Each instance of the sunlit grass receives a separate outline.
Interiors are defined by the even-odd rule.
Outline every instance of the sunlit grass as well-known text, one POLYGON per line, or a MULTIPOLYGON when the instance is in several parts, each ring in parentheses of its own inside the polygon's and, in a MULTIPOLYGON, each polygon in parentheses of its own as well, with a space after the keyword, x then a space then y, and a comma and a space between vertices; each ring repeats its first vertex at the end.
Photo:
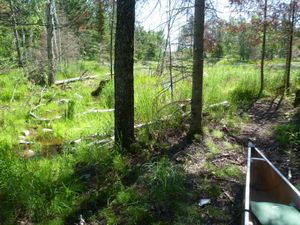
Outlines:
MULTIPOLYGON (((87 146, 84 142, 76 146, 68 144, 72 141, 95 133, 113 135, 114 113, 93 113, 80 115, 92 109, 114 109, 114 86, 113 81, 108 82, 99 97, 93 98, 90 93, 97 88, 100 80, 109 78, 107 66, 100 66, 97 62, 81 61, 72 63, 64 68, 62 64, 56 78, 63 79, 80 76, 86 70, 88 74, 97 76, 96 80, 88 80, 70 84, 63 87, 55 87, 47 88, 33 85, 24 77, 24 73, 19 69, 11 70, 8 74, 0 75, 0 200, 2 209, 0 213, 1 218, 5 218, 5 224, 14 224, 21 217, 28 217, 43 224, 63 224, 65 216, 72 214, 79 208, 80 203, 87 199, 97 199, 98 195, 102 194, 107 197, 107 207, 99 213, 109 223, 114 224, 118 219, 112 208, 114 204, 131 204, 141 197, 136 192, 150 191, 142 199, 149 201, 149 193, 161 200, 169 196, 169 192, 178 192, 184 188, 181 170, 166 159, 149 163, 144 169, 144 176, 139 179, 145 184, 144 191, 124 186, 121 180, 132 168, 128 168, 128 159, 116 151, 104 148, 87 146), (84 193, 85 188, 78 175, 76 169, 80 164, 88 164, 100 171, 97 179, 105 188, 96 193, 84 193), (43 146, 45 144, 62 144, 62 152, 51 157, 43 157, 43 146), (45 122, 40 122, 29 116, 29 112, 36 104, 42 104, 35 112, 38 116, 50 119, 60 115, 61 119, 45 122), (26 147, 18 144, 21 132, 28 129, 32 133, 25 139, 36 143, 26 147), (21 158, 18 153, 25 149, 31 149, 39 154, 30 160, 21 158), (68 119, 65 115, 68 108, 68 103, 62 103, 62 99, 74 102, 74 117, 68 119), (43 132, 43 128, 53 129, 51 133, 43 132), (20 210, 26 214, 18 215, 20 210)), ((204 111, 209 111, 213 118, 226 118, 225 122, 232 132, 238 132, 238 124, 247 121, 246 117, 242 118, 234 114, 235 110, 248 104, 258 95, 259 79, 259 68, 255 63, 249 64, 231 65, 219 63, 214 66, 205 65, 204 88, 204 111), (227 100, 230 105, 229 109, 209 110, 207 106, 227 100)), ((180 116, 182 112, 175 104, 162 108, 172 101, 170 90, 166 89, 166 84, 169 80, 168 75, 158 76, 147 74, 148 70, 138 65, 135 71, 135 124, 144 123, 156 120, 168 115, 174 115, 174 120, 180 116)), ((282 83, 283 69, 275 69, 268 65, 266 71, 266 88, 263 96, 273 96, 282 83)), ((220 168, 208 162, 203 167, 219 178, 240 177, 240 169, 234 165, 224 165, 220 168)), ((203 132, 213 138, 203 140, 210 158, 216 157, 221 151, 213 141, 223 139, 224 133, 218 130, 210 131, 206 125, 203 132)), ((146 204, 129 206, 123 210, 124 215, 130 215, 132 225, 136 222, 149 217, 150 206, 146 204)), ((191 77, 174 84, 174 101, 185 100, 191 98, 191 77)), ((138 140, 148 141, 155 144, 156 140, 151 136, 154 129, 164 129, 163 123, 158 123, 152 127, 140 132, 138 140)), ((185 214, 194 216, 198 211, 192 206, 185 214)), ((224 148, 228 149, 237 148, 233 144, 223 141, 224 148)), ((139 154, 147 157, 147 150, 137 146, 139 154)), ((293 69, 292 76, 293 84, 297 84, 297 74, 293 69)), ((219 190, 211 189, 211 196, 218 196, 219 190)), ((182 77, 181 73, 174 71, 175 76, 182 77)), ((185 219, 178 217, 178 225, 185 219)), ((203 141, 200 135, 197 141, 203 141)), ((176 205, 179 209, 185 205, 176 205)), ((171 195, 174 200, 178 197, 171 195)))

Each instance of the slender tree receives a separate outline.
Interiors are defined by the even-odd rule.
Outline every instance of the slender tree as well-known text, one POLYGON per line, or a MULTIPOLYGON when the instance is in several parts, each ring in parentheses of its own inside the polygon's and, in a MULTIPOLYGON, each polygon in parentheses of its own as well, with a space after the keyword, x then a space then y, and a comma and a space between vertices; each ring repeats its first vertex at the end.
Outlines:
POLYGON ((114 70, 115 74, 114 78, 115 82, 115 135, 116 141, 120 143, 123 148, 129 150, 131 144, 134 140, 134 79, 133 75, 134 55, 134 38, 135 16, 135 0, 117 0, 117 19, 115 41, 115 61, 114 70))
POLYGON ((266 44, 266 40, 267 22, 267 4, 268 4, 267 0, 265 0, 264 5, 264 9, 263 26, 263 33, 262 46, 261 59, 260 76, 260 87, 259 96, 261 96, 263 92, 264 88, 264 66, 265 60, 266 44))
POLYGON ((54 56, 53 55, 53 32, 54 28, 53 23, 53 13, 52 8, 53 0, 47 0, 46 3, 46 17, 47 21, 46 25, 47 41, 47 48, 48 66, 48 84, 51 85, 55 83, 54 63, 53 60, 54 56))
POLYGON ((174 96, 173 79, 172 62, 172 53, 171 36, 171 32, 172 20, 171 22, 172 17, 171 0, 169 0, 168 3, 169 7, 168 14, 167 31, 168 31, 167 37, 169 49, 169 73, 170 83, 171 99, 172 101, 174 100, 174 96))
POLYGON ((202 119, 203 97, 203 70, 204 36, 204 30, 205 8, 205 0, 195 0, 195 5, 194 28, 194 40, 193 53, 194 51, 193 58, 193 78, 192 91, 191 114, 190 133, 191 135, 199 133, 202 133, 202 119))
POLYGON ((296 6, 296 2, 295 0, 291 0, 290 6, 289 21, 288 43, 288 47, 286 57, 286 61, 285 80, 285 90, 288 96, 290 92, 290 74, 292 57, 292 53, 293 49, 292 50, 293 44, 294 28, 295 18, 296 6))
POLYGON ((18 30, 17 29, 17 21, 14 7, 14 3, 13 0, 11 0, 9 1, 11 14, 13 31, 14 35, 16 48, 18 59, 18 66, 21 67, 23 63, 22 62, 22 58, 20 46, 18 30))

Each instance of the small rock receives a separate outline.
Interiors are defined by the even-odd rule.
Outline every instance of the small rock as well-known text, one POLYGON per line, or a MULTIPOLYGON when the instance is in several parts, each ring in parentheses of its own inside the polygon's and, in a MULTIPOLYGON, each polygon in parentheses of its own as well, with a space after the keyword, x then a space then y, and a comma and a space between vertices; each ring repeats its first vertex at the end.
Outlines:
POLYGON ((22 135, 26 137, 30 135, 30 131, 28 130, 24 130, 22 133, 22 135))
POLYGON ((24 140, 19 140, 19 144, 28 145, 32 144, 35 142, 31 142, 24 140))
POLYGON ((209 199, 200 199, 199 203, 198 204, 201 208, 203 206, 211 203, 211 200, 209 199))
POLYGON ((79 220, 79 225, 86 225, 86 223, 82 215, 80 213, 79 220))
POLYGON ((25 141, 26 137, 24 136, 19 136, 19 140, 21 141, 25 141))
POLYGON ((75 144, 77 144, 81 143, 82 139, 78 139, 72 142, 75 144))
POLYGON ((48 128, 44 128, 41 130, 45 133, 52 133, 53 131, 53 130, 48 128))
POLYGON ((31 157, 35 156, 35 152, 32 150, 25 150, 22 155, 24 156, 22 157, 29 158, 33 158, 31 157))
POLYGON ((83 180, 87 180, 91 178, 91 174, 85 174, 79 177, 81 178, 79 179, 83 180))

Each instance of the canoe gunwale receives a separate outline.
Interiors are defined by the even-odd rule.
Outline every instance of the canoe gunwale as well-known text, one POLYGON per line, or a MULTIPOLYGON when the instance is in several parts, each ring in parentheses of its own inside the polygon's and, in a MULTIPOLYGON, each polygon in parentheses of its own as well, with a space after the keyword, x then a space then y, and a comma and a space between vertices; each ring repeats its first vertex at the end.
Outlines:
POLYGON ((248 147, 246 175, 245 189, 244 202, 244 208, 243 225, 248 225, 253 224, 252 222, 250 208, 250 202, 253 197, 251 198, 252 193, 251 184, 251 178, 251 167, 252 163, 266 163, 266 165, 270 167, 279 178, 282 182, 293 194, 293 199, 298 199, 295 203, 298 210, 300 210, 300 197, 300 192, 291 184, 287 178, 283 176, 279 170, 272 164, 260 150, 256 148, 253 144, 249 143, 248 147))

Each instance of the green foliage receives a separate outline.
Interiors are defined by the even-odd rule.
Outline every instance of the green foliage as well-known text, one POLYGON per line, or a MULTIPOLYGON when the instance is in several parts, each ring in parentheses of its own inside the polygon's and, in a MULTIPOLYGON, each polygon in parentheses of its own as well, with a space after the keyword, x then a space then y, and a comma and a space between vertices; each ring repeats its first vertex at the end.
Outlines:
POLYGON ((135 30, 135 57, 137 60, 150 61, 158 61, 160 56, 160 52, 164 41, 163 32, 164 31, 155 32, 157 31, 145 31, 143 27, 139 26, 137 26, 135 30))
POLYGON ((283 145, 287 145, 291 144, 300 143, 300 112, 297 112, 294 117, 291 121, 291 122, 287 124, 279 125, 274 129, 274 134, 273 132, 274 139, 283 145))
MULTIPOLYGON (((187 175, 180 166, 164 157, 159 156, 150 160, 152 151, 168 149, 169 145, 156 143, 157 131, 180 124, 182 110, 190 111, 189 107, 182 109, 174 105, 163 108, 171 99, 169 91, 159 94, 164 86, 160 85, 168 78, 164 74, 160 77, 150 76, 138 64, 135 73, 135 123, 138 124, 156 120, 171 114, 170 121, 156 123, 137 132, 137 140, 146 142, 150 147, 146 148, 141 144, 136 145, 138 150, 134 156, 125 156, 115 150, 88 146, 83 139, 81 145, 67 145, 72 141, 98 133, 100 138, 111 135, 113 130, 113 113, 95 113, 81 114, 91 109, 106 109, 114 107, 114 82, 108 82, 99 97, 93 98, 90 93, 98 86, 99 81, 106 78, 107 68, 101 67, 94 61, 78 61, 68 65, 57 75, 59 79, 63 79, 77 76, 85 71, 97 75, 96 79, 73 83, 65 87, 44 88, 29 83, 21 70, 12 70, 0 77, 0 146, 1 151, 0 168, 0 199, 2 208, 0 215, 5 224, 15 224, 18 219, 27 218, 34 223, 47 224, 62 224, 70 217, 75 218, 90 205, 100 202, 99 211, 95 216, 100 218, 107 224, 140 224, 144 221, 149 221, 154 224, 165 224, 169 223, 158 212, 168 215, 173 224, 184 224, 185 219, 192 224, 201 224, 201 213, 185 191, 187 175), (25 140, 36 142, 29 147, 37 154, 33 159, 25 159, 19 156, 23 153, 23 146, 18 144, 20 133, 26 129, 30 130, 30 135, 25 140), (69 119, 61 119, 46 123, 39 122, 29 116, 27 112, 38 103, 42 94, 41 106, 34 112, 40 117, 51 118, 58 116, 69 115, 69 119), (47 133, 42 130, 49 127, 54 132, 47 133), (63 99, 73 103, 65 104, 58 103, 63 99), (57 146, 52 153, 48 146, 57 146), (135 165, 141 159, 146 160, 135 165), (14 93, 14 100, 10 102, 14 93)), ((225 118, 225 122, 230 129, 238 132, 237 125, 248 118, 237 118, 233 112, 239 105, 250 101, 246 93, 251 92, 251 99, 255 94, 259 77, 256 64, 225 64, 219 63, 213 66, 206 64, 204 80, 204 96, 205 106, 227 100, 230 104, 229 109, 209 110, 213 118, 225 118)), ((208 162, 203 167, 215 176, 223 178, 232 177, 240 178, 240 169, 233 165, 216 166, 208 162)), ((266 95, 274 95, 282 77, 282 68, 277 69, 266 67, 266 95)), ((224 134, 218 130, 210 131, 206 128, 205 133, 212 136, 204 141, 209 150, 208 157, 215 157, 221 150, 213 140, 221 141, 224 134)), ((191 95, 191 79, 188 78, 174 85, 174 100, 190 99, 191 95)), ((203 184, 203 190, 210 196, 218 196, 219 190, 214 185, 210 187, 203 184)), ((221 142, 223 146, 228 149, 236 147, 229 143, 221 142)), ((293 123, 299 124, 296 117, 293 123)), ((282 61, 271 62, 276 65, 282 61)), ((295 71, 291 75, 295 80, 295 71)), ((214 214, 216 210, 212 209, 210 213, 214 214)), ((296 137, 294 132, 292 137, 296 137)))
POLYGON ((75 109, 75 102, 74 100, 70 100, 69 102, 68 100, 67 107, 66 118, 68 119, 72 119, 70 120, 74 119, 75 109))
POLYGON ((295 183, 295 187, 299 190, 300 190, 300 180, 299 180, 295 183))
POLYGON ((147 172, 144 178, 146 182, 145 183, 146 187, 149 192, 148 195, 152 200, 161 201, 166 204, 171 205, 173 201, 176 201, 176 199, 180 198, 181 193, 183 193, 184 189, 184 179, 183 172, 180 167, 173 164, 166 158, 162 158, 160 161, 152 163, 146 165, 147 172))

